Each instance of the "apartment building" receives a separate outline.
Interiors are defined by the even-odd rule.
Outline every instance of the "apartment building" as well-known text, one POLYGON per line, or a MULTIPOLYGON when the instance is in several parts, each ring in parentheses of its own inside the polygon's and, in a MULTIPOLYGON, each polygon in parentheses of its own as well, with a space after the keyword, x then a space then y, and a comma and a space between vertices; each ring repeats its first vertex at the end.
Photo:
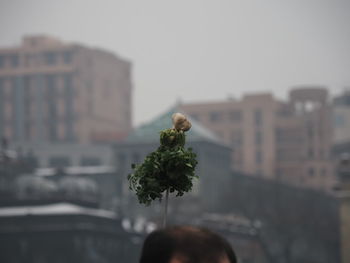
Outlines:
POLYGON ((333 103, 333 124, 334 128, 333 137, 333 142, 335 145, 339 145, 350 142, 350 90, 345 90, 343 93, 334 98, 333 103))
POLYGON ((29 36, 23 38, 22 43, 18 46, 0 49, 0 136, 11 142, 69 142, 84 143, 115 140, 127 134, 131 129, 132 122, 131 111, 131 97, 132 87, 130 62, 120 58, 108 51, 86 47, 81 45, 61 42, 60 40, 46 36, 29 36))
POLYGON ((301 87, 291 90, 287 101, 277 100, 271 93, 254 94, 246 95, 240 100, 231 99, 227 101, 185 104, 181 105, 182 110, 214 132, 225 142, 233 148, 232 161, 232 169, 252 175, 284 181, 291 184, 321 189, 329 189, 335 180, 330 160, 331 138, 331 112, 327 89, 323 87, 301 87))

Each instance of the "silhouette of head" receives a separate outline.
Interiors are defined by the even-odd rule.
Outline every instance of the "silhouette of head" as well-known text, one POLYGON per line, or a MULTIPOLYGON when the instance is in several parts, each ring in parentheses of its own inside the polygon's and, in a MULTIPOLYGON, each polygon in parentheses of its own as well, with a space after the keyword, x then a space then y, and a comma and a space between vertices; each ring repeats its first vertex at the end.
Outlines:
POLYGON ((140 263, 236 263, 236 256, 230 244, 222 237, 206 229, 189 226, 176 226, 154 231, 147 237, 143 245, 140 261, 140 263))

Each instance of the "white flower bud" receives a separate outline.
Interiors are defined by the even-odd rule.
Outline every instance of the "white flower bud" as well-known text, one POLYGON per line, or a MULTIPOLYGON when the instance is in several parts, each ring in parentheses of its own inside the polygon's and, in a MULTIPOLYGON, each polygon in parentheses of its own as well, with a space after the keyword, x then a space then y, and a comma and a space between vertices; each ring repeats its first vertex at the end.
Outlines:
POLYGON ((180 113, 174 113, 172 116, 173 128, 177 130, 178 131, 188 131, 191 127, 191 123, 187 120, 186 116, 180 113))

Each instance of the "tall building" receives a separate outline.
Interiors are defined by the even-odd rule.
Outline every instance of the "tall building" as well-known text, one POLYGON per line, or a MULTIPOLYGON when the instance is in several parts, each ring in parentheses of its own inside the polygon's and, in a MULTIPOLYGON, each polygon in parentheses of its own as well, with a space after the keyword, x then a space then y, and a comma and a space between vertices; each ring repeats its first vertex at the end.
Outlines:
POLYGON ((30 36, 24 37, 20 46, 0 49, 0 137, 6 137, 9 141, 44 142, 71 142, 86 143, 98 140, 102 141, 118 139, 129 132, 132 124, 131 111, 131 93, 132 89, 131 76, 131 64, 107 51, 85 47, 81 45, 64 43, 56 39, 45 36, 30 36))
POLYGON ((333 122, 334 120, 333 127, 334 125, 333 142, 336 146, 337 145, 345 144, 350 142, 350 90, 347 90, 338 96, 334 98, 333 103, 333 122))
POLYGON ((214 132, 233 148, 232 161, 232 169, 246 173, 284 181, 288 183, 322 189, 328 189, 332 186, 334 178, 329 154, 331 147, 331 117, 327 90, 322 87, 304 87, 295 89, 290 92, 288 101, 282 101, 275 99, 270 93, 246 95, 240 100, 232 100, 219 102, 185 104, 180 106, 182 110, 214 132))

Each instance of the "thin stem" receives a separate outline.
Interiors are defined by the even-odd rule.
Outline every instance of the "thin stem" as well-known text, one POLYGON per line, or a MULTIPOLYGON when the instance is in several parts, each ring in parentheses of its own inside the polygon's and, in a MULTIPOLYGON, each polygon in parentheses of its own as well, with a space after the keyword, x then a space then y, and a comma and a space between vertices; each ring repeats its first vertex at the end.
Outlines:
POLYGON ((163 218, 163 228, 165 228, 167 223, 167 215, 168 205, 169 193, 169 189, 166 190, 165 204, 165 208, 163 218))

